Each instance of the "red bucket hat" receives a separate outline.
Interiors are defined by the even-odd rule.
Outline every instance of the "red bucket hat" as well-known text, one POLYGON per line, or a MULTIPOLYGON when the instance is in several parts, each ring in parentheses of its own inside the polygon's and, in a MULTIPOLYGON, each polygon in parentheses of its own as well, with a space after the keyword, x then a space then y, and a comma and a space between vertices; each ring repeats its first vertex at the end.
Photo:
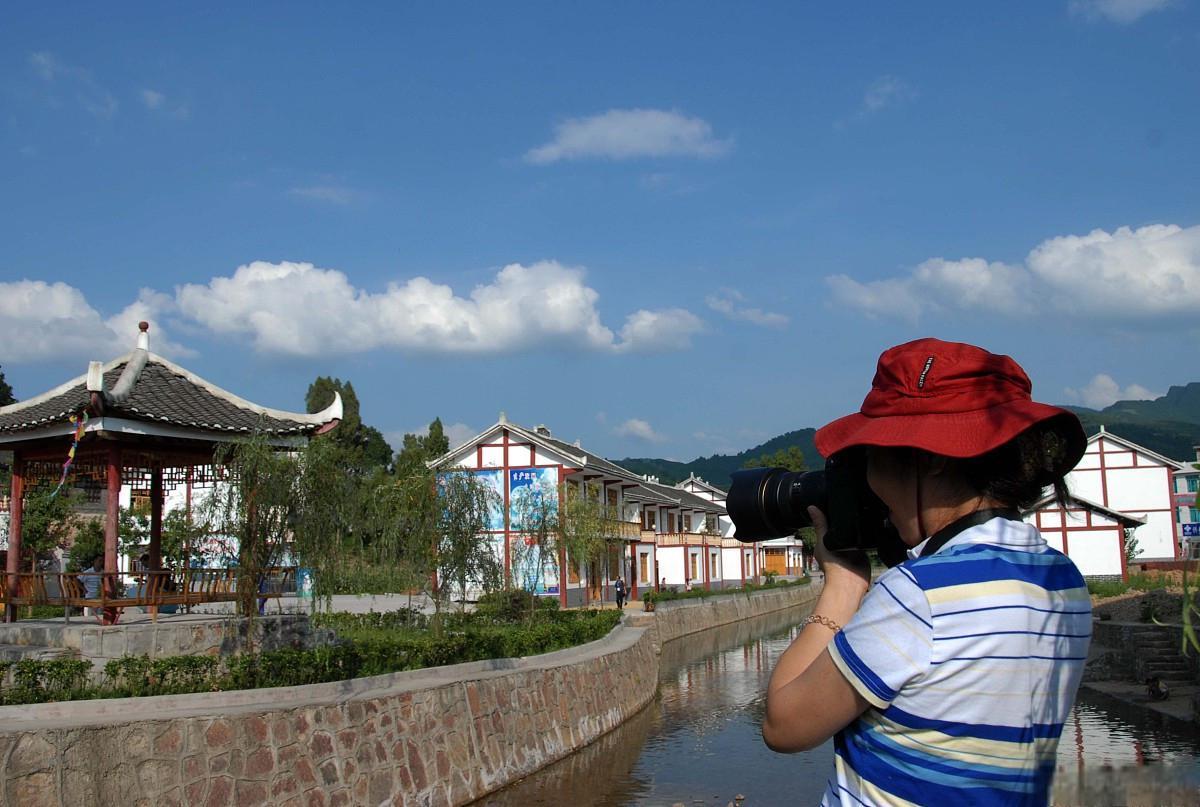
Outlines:
POLYGON ((1078 418, 1067 410, 1032 401, 1031 382, 1020 366, 1008 356, 994 354, 972 345, 925 338, 894 347, 881 354, 872 386, 859 412, 833 421, 816 432, 814 445, 825 458, 847 447, 866 445, 917 448, 948 457, 963 458, 979 456, 1010 441, 1031 426, 1054 417, 1060 420, 1056 426, 1070 445, 1064 473, 1074 467, 1086 449, 1086 438, 1078 418))

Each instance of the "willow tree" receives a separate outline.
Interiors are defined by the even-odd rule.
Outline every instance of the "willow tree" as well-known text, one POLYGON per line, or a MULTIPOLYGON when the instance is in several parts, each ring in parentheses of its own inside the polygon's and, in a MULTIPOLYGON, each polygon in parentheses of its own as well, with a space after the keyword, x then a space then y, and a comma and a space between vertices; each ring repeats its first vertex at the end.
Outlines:
MULTIPOLYGON (((510 527, 517 536, 510 546, 510 563, 513 580, 505 582, 535 593, 543 586, 547 567, 555 569, 561 587, 564 583, 559 551, 562 546, 559 501, 559 490, 555 485, 539 480, 533 484, 520 487, 511 493, 510 527)), ((532 614, 533 600, 530 604, 532 614)))
POLYGON ((579 485, 568 483, 563 486, 563 494, 560 498, 557 524, 558 539, 561 543, 562 550, 560 554, 563 565, 589 568, 610 555, 612 547, 624 543, 613 520, 609 518, 605 508, 598 496, 593 496, 586 483, 579 485))
MULTIPOLYGON (((477 474, 466 471, 448 471, 438 475, 436 487, 439 495, 436 532, 433 555, 439 578, 456 586, 464 608, 471 583, 486 592, 500 588, 503 581, 503 569, 491 540, 486 534, 493 521, 493 513, 503 505, 496 491, 477 474)), ((433 586, 433 598, 438 616, 452 591, 452 586, 440 584, 433 586)))
POLYGON ((257 613, 256 601, 260 586, 269 568, 281 565, 290 541, 300 501, 298 487, 302 467, 297 456, 276 450, 260 433, 243 442, 221 445, 214 454, 214 462, 225 470, 227 476, 200 505, 198 520, 207 534, 228 541, 236 547, 237 567, 237 608, 242 616, 252 616, 257 613))

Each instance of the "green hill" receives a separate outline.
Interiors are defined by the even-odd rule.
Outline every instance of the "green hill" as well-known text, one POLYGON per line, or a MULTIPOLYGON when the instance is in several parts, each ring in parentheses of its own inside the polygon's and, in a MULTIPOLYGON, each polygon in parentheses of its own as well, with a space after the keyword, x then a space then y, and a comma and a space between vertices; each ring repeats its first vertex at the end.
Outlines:
MULTIPOLYGON (((1172 386, 1166 395, 1151 401, 1119 401, 1101 410, 1066 406, 1077 414, 1089 435, 1096 433, 1102 424, 1109 431, 1172 459, 1183 461, 1195 461, 1195 446, 1200 445, 1200 382, 1192 382, 1184 386, 1172 386)), ((687 463, 653 458, 627 458, 617 462, 635 473, 657 476, 664 484, 675 484, 693 474, 723 488, 728 488, 730 472, 743 467, 747 460, 795 446, 801 450, 810 468, 820 468, 824 463, 813 445, 814 428, 807 428, 785 433, 738 454, 701 457, 687 463)))

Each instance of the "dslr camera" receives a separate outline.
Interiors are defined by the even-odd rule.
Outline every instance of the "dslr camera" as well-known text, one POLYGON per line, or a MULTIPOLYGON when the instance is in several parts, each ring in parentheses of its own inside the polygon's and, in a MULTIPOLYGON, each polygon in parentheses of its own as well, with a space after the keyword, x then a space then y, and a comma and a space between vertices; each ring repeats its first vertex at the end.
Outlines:
POLYGON ((736 528, 734 537, 743 542, 753 542, 788 536, 812 524, 806 508, 814 505, 825 514, 828 528, 824 543, 829 550, 837 552, 876 550, 884 564, 891 566, 905 560, 906 548, 888 517, 887 507, 869 488, 866 477, 866 451, 859 447, 845 449, 829 457, 823 470, 792 472, 782 468, 755 468, 733 472, 731 486, 726 502, 727 511, 736 528))

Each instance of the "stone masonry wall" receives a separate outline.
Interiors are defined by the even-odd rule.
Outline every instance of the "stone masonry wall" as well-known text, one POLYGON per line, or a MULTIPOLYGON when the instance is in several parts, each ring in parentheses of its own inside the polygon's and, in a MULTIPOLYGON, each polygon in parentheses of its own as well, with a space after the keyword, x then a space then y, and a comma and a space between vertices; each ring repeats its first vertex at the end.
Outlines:
POLYGON ((592 742, 642 709, 656 695, 660 643, 703 629, 814 601, 818 586, 662 604, 654 617, 639 615, 598 642, 538 657, 480 662, 304 687, 159 697, 0 707, 0 805, 75 807, 82 805, 298 805, 387 804, 440 806, 465 804, 528 774, 592 742))
POLYGON ((814 603, 819 595, 822 587, 818 582, 805 586, 797 586, 757 592, 749 596, 744 593, 717 595, 700 599, 687 599, 659 603, 655 611, 657 636, 659 645, 688 634, 784 609, 814 603))

